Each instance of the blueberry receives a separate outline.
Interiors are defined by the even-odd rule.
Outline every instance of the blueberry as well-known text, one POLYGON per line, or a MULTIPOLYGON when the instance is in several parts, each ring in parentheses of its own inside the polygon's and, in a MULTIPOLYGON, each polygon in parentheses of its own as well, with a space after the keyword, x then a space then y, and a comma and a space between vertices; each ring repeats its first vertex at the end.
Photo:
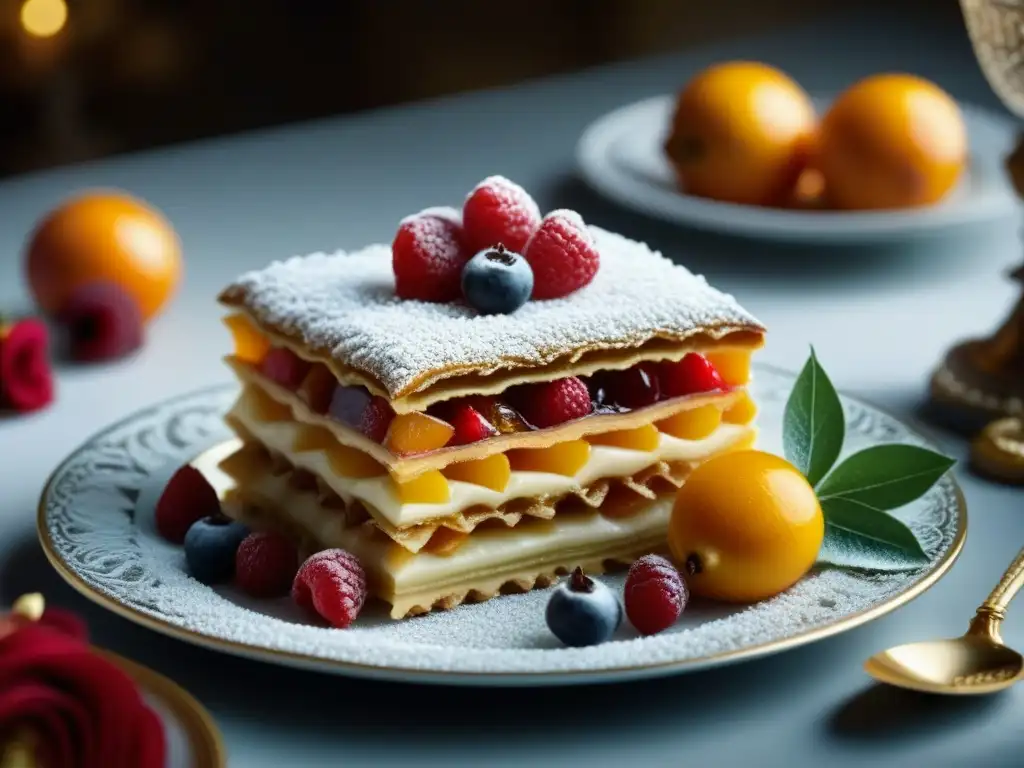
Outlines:
POLYGON ((481 251, 468 261, 463 269, 461 280, 463 296, 469 304, 483 314, 508 314, 517 310, 529 300, 533 289, 534 276, 529 263, 520 255, 506 249, 500 244, 495 248, 481 251))
POLYGON ((579 647, 598 644, 607 641, 623 621, 623 610, 618 598, 606 585, 585 575, 582 568, 576 568, 569 579, 556 588, 548 602, 546 612, 546 620, 549 628, 565 645, 579 647))
POLYGON ((214 584, 229 581, 233 576, 236 551, 249 532, 246 526, 223 515, 220 514, 199 519, 186 532, 184 543, 185 556, 191 575, 204 584, 214 584))

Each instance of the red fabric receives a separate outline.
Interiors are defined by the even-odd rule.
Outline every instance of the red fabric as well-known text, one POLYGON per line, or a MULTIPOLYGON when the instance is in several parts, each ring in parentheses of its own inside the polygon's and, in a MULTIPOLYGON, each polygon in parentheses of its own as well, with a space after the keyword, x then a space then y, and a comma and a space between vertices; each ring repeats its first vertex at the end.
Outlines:
POLYGON ((4 619, 0 619, 0 740, 25 729, 35 735, 40 761, 48 768, 163 768, 167 757, 163 724, 142 698, 131 677, 92 650, 85 642, 84 625, 68 613, 48 611, 39 622, 8 621, 6 635, 4 619))

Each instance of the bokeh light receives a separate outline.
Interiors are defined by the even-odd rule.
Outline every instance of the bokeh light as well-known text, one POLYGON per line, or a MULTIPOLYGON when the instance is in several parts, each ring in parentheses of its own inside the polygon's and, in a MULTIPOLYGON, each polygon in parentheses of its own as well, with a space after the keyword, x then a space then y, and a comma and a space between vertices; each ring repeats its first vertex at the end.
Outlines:
POLYGON ((20 16, 22 26, 26 32, 35 37, 45 38, 54 36, 62 30, 66 23, 68 11, 65 0, 26 0, 22 6, 20 16))

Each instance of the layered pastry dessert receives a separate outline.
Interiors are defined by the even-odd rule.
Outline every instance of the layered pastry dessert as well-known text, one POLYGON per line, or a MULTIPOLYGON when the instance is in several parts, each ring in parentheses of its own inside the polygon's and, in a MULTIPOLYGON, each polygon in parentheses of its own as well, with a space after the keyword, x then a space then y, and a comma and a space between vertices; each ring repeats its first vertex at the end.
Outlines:
POLYGON ((371 595, 389 603, 395 619, 545 585, 578 565, 595 572, 663 549, 674 493, 697 463, 717 454, 753 445, 755 407, 747 391, 751 354, 763 345, 764 329, 737 301, 640 243, 584 223, 569 211, 527 218, 527 232, 498 234, 524 256, 498 245, 472 260, 473 231, 455 210, 433 208, 403 222, 393 244, 297 257, 243 275, 221 292, 235 349, 226 359, 242 388, 225 418, 241 445, 220 467, 236 484, 226 507, 230 515, 291 533, 313 549, 343 548, 362 561, 371 595), (529 271, 532 286, 511 312, 492 309, 522 286, 522 277, 494 277, 488 272, 529 271), (414 275, 408 261, 423 258, 439 268, 414 275), (474 289, 470 271, 479 267, 485 275, 474 289), (456 267, 463 272, 461 288, 449 278, 456 267), (479 290, 495 299, 485 313, 479 290))

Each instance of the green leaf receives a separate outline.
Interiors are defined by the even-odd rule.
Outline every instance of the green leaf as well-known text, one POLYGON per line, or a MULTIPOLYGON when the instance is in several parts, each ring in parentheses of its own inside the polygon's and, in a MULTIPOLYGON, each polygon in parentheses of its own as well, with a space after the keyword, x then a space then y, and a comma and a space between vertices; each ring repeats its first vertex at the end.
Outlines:
POLYGON ((955 460, 930 450, 914 445, 890 444, 870 447, 850 456, 819 484, 817 491, 823 507, 834 499, 853 503, 862 508, 878 511, 894 509, 909 503, 923 495, 955 464, 955 460))
POLYGON ((829 565, 842 568, 886 572, 917 570, 928 563, 928 559, 917 555, 911 555, 906 550, 886 545, 876 539, 868 538, 836 526, 826 524, 825 537, 817 561, 817 565, 829 565))
POLYGON ((922 562, 927 562, 927 557, 913 533, 902 521, 882 510, 865 505, 853 499, 841 497, 834 497, 821 503, 826 526, 861 539, 864 547, 873 546, 881 552, 895 550, 905 553, 905 557, 922 562))
POLYGON ((785 408, 783 426, 783 446, 785 458, 802 472, 813 487, 829 472, 839 455, 843 444, 845 429, 845 418, 839 398, 833 386, 819 363, 812 347, 810 356, 794 385, 785 408))

